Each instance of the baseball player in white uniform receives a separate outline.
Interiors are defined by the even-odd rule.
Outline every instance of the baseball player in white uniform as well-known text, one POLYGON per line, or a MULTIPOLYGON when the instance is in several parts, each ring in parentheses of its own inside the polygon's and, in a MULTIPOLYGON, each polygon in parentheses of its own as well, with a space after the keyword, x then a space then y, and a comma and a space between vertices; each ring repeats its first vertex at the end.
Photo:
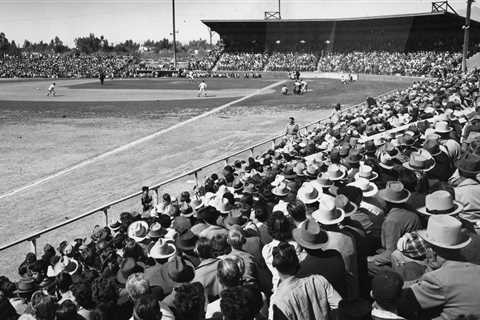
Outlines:
POLYGON ((206 97, 207 95, 206 88, 207 90, 207 85, 203 79, 202 81, 199 85, 199 88, 198 97, 202 96, 202 95, 206 97))
POLYGON ((56 85, 54 81, 48 88, 47 96, 52 96, 50 95, 55 96, 56 94, 55 89, 55 85, 56 85))

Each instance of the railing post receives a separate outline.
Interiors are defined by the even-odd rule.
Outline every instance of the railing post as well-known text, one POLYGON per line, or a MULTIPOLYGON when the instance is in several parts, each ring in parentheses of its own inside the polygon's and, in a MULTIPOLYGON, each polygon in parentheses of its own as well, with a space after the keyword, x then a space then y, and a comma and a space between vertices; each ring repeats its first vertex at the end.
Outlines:
POLYGON ((35 254, 36 257, 37 255, 37 244, 36 242, 39 237, 39 236, 35 237, 34 237, 30 239, 29 240, 31 248, 31 252, 35 254))
POLYGON ((250 148, 250 156, 253 157, 254 155, 254 147, 250 148))
POLYGON ((195 184, 196 188, 198 188, 198 171, 196 171, 194 172, 195 184))
POLYGON ((229 158, 225 158, 224 161, 225 166, 229 165, 228 164, 228 162, 229 158))
POLYGON ((272 139, 271 143, 272 141, 272 149, 275 149, 275 145, 276 139, 274 139, 276 138, 272 139))
POLYGON ((103 207, 103 211, 105 216, 105 226, 107 226, 108 228, 109 222, 108 215, 108 211, 109 207, 105 207, 104 209, 103 207))
POLYGON ((154 190, 156 197, 155 205, 158 205, 159 201, 159 192, 158 188, 155 188, 154 190))

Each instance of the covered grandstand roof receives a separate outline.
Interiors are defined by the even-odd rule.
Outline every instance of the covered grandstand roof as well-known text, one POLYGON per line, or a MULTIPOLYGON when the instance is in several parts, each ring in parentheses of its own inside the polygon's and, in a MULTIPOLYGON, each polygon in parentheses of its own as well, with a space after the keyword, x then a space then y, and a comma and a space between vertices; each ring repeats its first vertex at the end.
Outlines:
MULTIPOLYGON (((405 51, 428 50, 443 50, 447 49, 460 50, 463 42, 463 31, 464 17, 446 11, 444 12, 435 12, 348 18, 314 19, 250 20, 201 20, 209 28, 218 33, 226 45, 227 49, 260 51, 265 50, 291 50, 304 48, 308 50, 323 50, 330 46, 334 50, 340 51, 364 49, 405 51)), ((471 21, 471 38, 473 43, 480 41, 480 23, 476 21, 471 21)))

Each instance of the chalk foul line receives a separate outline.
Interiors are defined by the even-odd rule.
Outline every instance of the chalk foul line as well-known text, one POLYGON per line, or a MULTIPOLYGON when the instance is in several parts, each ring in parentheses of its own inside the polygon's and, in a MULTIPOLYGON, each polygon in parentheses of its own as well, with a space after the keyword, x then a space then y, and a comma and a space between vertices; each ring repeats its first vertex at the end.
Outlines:
POLYGON ((0 196, 0 200, 14 195, 32 188, 69 173, 73 171, 128 149, 181 127, 193 122, 211 115, 238 103, 262 93, 264 91, 271 89, 280 85, 288 80, 282 80, 269 85, 260 89, 258 89, 247 95, 227 103, 184 121, 146 136, 133 141, 126 144, 100 154, 84 160, 70 167, 61 170, 55 173, 35 181, 29 184, 15 189, 1 195, 0 196))

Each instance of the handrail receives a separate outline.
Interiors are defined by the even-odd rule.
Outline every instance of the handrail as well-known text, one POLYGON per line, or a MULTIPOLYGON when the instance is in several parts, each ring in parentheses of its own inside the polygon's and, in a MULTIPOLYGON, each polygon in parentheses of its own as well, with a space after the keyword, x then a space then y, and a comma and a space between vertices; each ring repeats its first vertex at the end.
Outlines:
MULTIPOLYGON (((6 244, 0 246, 0 252, 24 242, 30 241, 32 245, 32 252, 36 253, 36 240, 42 235, 50 232, 100 212, 104 213, 106 221, 106 225, 108 226, 108 210, 112 207, 116 205, 139 196, 143 193, 139 191, 106 204, 75 217, 59 223, 6 244)), ((223 161, 228 162, 229 159, 241 154, 249 151, 253 154, 254 149, 269 143, 275 143, 276 140, 286 136, 286 134, 280 134, 238 151, 232 153, 217 159, 206 164, 161 182, 150 187, 150 189, 155 191, 158 195, 158 189, 163 186, 192 175, 194 175, 196 184, 198 185, 197 174, 204 169, 223 161)), ((325 117, 299 128, 299 130, 303 130, 320 123, 329 119, 331 117, 325 117)), ((365 101, 342 110, 342 113, 365 104, 365 101)), ((376 98, 387 96, 398 89, 394 89, 377 96, 376 98)))

